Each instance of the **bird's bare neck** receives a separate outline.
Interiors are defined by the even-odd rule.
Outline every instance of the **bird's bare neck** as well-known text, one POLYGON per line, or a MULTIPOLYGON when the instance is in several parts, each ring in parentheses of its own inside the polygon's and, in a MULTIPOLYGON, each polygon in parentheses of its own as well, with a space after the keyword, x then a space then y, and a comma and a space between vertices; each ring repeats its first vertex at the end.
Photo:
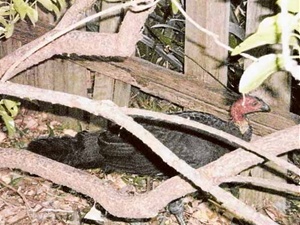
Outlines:
POLYGON ((238 127, 242 135, 243 134, 247 132, 249 128, 249 124, 248 120, 244 114, 243 114, 238 110, 232 110, 231 113, 232 118, 232 122, 238 127))
POLYGON ((248 122, 247 118, 243 118, 245 119, 234 121, 236 120, 233 120, 234 124, 238 127, 241 133, 241 134, 245 134, 250 128, 249 122, 248 122))

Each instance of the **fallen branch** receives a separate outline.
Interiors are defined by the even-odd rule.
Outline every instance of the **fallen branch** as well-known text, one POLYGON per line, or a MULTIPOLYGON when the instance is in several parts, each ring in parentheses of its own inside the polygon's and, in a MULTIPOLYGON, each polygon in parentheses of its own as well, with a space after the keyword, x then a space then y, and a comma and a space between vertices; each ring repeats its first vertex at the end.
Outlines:
POLYGON ((220 182, 225 183, 244 183, 250 184, 254 186, 261 187, 279 192, 281 192, 300 197, 300 187, 296 185, 292 184, 288 184, 284 182, 276 181, 273 180, 256 177, 237 175, 238 176, 230 177, 226 177, 222 179, 219 180, 220 182))
MULTIPOLYGON (((105 208, 109 213, 118 217, 129 218, 150 218, 156 216, 158 212, 170 202, 187 194, 197 191, 190 183, 178 176, 169 179, 165 181, 159 186, 150 192, 134 196, 118 192, 113 185, 107 183, 86 172, 52 160, 25 150, 11 149, 0 148, 0 168, 16 168, 34 174, 38 175, 55 183, 69 187, 76 191, 91 197, 105 208)), ((250 167, 263 162, 263 159, 241 149, 239 149, 225 155, 217 160, 197 170, 206 174, 212 180, 214 185, 218 185, 227 177, 234 176, 240 172, 250 167)), ((269 152, 275 155, 280 155, 292 150, 300 147, 298 142, 296 141, 299 136, 300 125, 279 131, 261 138, 251 144, 257 146, 268 147, 269 152)))
MULTIPOLYGON (((2 93, 19 97, 24 98, 36 99, 53 103, 54 104, 62 104, 71 107, 79 108, 87 111, 95 115, 100 115, 107 119, 112 120, 132 133, 140 139, 147 145, 169 165, 185 176, 203 190, 213 195, 221 202, 223 207, 226 208, 234 214, 243 218, 248 221, 255 222, 258 224, 277 224, 268 218, 259 214, 254 210, 220 188, 213 185, 206 174, 197 172, 186 163, 180 159, 160 142, 150 133, 140 125, 136 123, 129 117, 125 115, 110 101, 102 101, 98 102, 85 98, 64 93, 47 90, 45 90, 24 85, 18 85, 10 83, 0 83, 0 89, 2 93)), ((215 130, 215 133, 219 134, 220 130, 215 130)), ((211 129, 213 128, 205 126, 207 129, 211 129)))
POLYGON ((188 125, 189 127, 193 127, 215 136, 216 134, 220 138, 225 142, 227 142, 232 145, 237 145, 238 147, 242 147, 247 150, 265 158, 283 168, 291 171, 300 176, 300 169, 296 166, 280 158, 268 153, 266 149, 254 147, 252 144, 232 135, 220 130, 217 130, 213 128, 208 126, 204 126, 194 121, 190 120, 185 121, 185 119, 176 116, 172 116, 165 114, 160 113, 141 109, 123 108, 122 111, 129 115, 139 115, 151 117, 156 120, 160 119, 165 121, 169 121, 181 125, 188 125))
MULTIPOLYGON (((42 89, 19 84, 7 83, 0 83, 0 88, 4 89, 0 93, 14 96, 22 98, 36 99, 54 104, 59 104, 74 108, 78 108, 89 112, 95 115, 100 115, 109 120, 111 120, 130 131, 130 121, 126 122, 128 118, 123 118, 124 114, 122 114, 116 105, 111 102, 106 101, 98 102, 82 97, 66 93, 42 89), (110 110, 120 112, 119 116, 111 115, 110 110), (79 103, 75 105, 71 102, 76 102, 79 103), (98 109, 99 111, 95 110, 93 109, 98 109)), ((205 133, 208 133, 222 139, 222 140, 238 147, 242 147, 261 156, 262 156, 280 166, 295 173, 300 177, 300 170, 295 166, 280 158, 274 156, 253 146, 252 144, 225 132, 209 126, 190 120, 178 116, 159 113, 141 109, 123 108, 122 111, 129 115, 141 115, 155 118, 157 120, 162 120, 171 122, 180 125, 185 125, 196 129, 205 133)), ((138 126, 135 131, 131 132, 136 136, 139 137, 139 130, 138 126)), ((183 162, 176 156, 177 160, 171 167, 175 168, 177 163, 183 162)), ((168 160, 168 155, 163 152, 159 156, 166 162, 162 155, 164 155, 168 160)), ((151 135, 151 138, 154 142, 158 140, 151 135)), ((148 139, 143 142, 147 144, 148 139)), ((150 141, 149 146, 153 145, 150 141)), ((159 141, 158 145, 162 145, 159 141)), ((143 130, 141 125, 140 129, 143 130)), ((181 170, 177 172, 182 172, 181 170)), ((153 144, 156 148, 155 144, 153 144)))
POLYGON ((69 32, 75 29, 94 19, 123 8, 137 7, 141 2, 146 4, 142 6, 143 9, 153 6, 153 0, 138 0, 132 1, 112 7, 74 23, 74 19, 78 18, 86 8, 90 6, 96 0, 90 0, 88 1, 76 1, 74 4, 66 13, 59 24, 52 30, 33 41, 21 47, 14 52, 4 57, 0 61, 1 66, 0 73, 1 81, 6 81, 10 79, 20 72, 40 62, 50 58, 54 55, 68 54, 89 55, 94 55, 106 57, 111 57, 115 56, 124 57, 131 56, 135 49, 135 44, 142 38, 140 31, 145 22, 146 19, 153 9, 145 10, 140 13, 128 12, 125 17, 123 22, 120 28, 120 32, 116 34, 107 34, 78 31, 69 32))

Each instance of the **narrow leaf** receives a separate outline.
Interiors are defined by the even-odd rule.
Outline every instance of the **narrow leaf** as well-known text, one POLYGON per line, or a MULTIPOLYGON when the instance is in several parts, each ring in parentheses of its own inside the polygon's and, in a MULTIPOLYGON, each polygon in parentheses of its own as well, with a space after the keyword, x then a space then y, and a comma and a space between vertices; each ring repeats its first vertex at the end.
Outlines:
MULTIPOLYGON (((176 15, 177 14, 179 10, 176 5, 172 2, 171 1, 171 6, 173 15, 176 15)), ((179 4, 179 0, 175 0, 178 2, 179 4)))
POLYGON ((0 115, 1 115, 3 120, 5 124, 6 129, 7 127, 8 134, 10 137, 14 135, 16 131, 15 124, 13 118, 8 115, 8 114, 1 112, 0 111, 0 115))
MULTIPOLYGON (((281 30, 280 21, 281 14, 277 14, 276 16, 269 17, 263 20, 260 24, 258 28, 257 32, 250 36, 233 50, 231 54, 232 55, 236 55, 253 48, 264 45, 268 44, 272 44, 279 43, 281 39, 281 30)), ((288 18, 286 19, 290 24, 288 25, 291 25, 291 29, 295 29, 296 28, 296 24, 292 24, 294 23, 294 15, 290 14, 288 14, 288 18)))
POLYGON ((0 103, 0 115, 5 124, 5 126, 7 129, 9 136, 11 136, 16 132, 15 125, 13 118, 9 115, 8 114, 7 110, 6 112, 6 107, 3 106, 2 103, 3 105, 3 100, 1 100, 0 103))
POLYGON ((29 8, 27 12, 27 15, 33 25, 35 25, 35 24, 38 20, 38 11, 36 9, 30 8, 29 8))
POLYGON ((247 68, 242 76, 240 81, 239 88, 240 93, 246 94, 260 86, 271 74, 277 71, 283 67, 283 62, 282 55, 270 54, 258 58, 260 59, 259 60, 253 63, 247 68))
POLYGON ((65 0, 58 0, 60 7, 61 10, 63 10, 67 8, 67 4, 65 0))
POLYGON ((3 104, 8 111, 11 116, 14 117, 18 114, 19 110, 20 102, 13 101, 8 99, 2 99, 0 102, 0 104, 3 104))
POLYGON ((38 0, 39 3, 43 5, 43 7, 45 7, 48 11, 52 12, 53 11, 53 7, 54 5, 51 0, 38 0))
POLYGON ((29 5, 22 0, 13 0, 15 10, 20 14, 20 18, 23 20, 25 17, 27 13, 28 8, 30 8, 29 5))
POLYGON ((5 28, 5 37, 6 39, 10 38, 13 34, 15 26, 14 27, 14 23, 10 23, 12 24, 8 24, 5 28))

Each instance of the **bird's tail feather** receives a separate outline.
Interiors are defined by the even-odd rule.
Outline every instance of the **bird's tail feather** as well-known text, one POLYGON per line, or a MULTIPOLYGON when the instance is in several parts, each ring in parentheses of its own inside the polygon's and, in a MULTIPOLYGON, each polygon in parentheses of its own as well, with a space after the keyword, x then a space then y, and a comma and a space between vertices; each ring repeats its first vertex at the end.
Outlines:
POLYGON ((99 147, 96 143, 100 132, 93 133, 89 133, 84 131, 79 133, 74 137, 66 136, 62 137, 58 137, 42 138, 32 141, 28 146, 28 150, 47 157, 52 159, 77 168, 98 168, 102 167, 103 159, 99 152, 99 147))

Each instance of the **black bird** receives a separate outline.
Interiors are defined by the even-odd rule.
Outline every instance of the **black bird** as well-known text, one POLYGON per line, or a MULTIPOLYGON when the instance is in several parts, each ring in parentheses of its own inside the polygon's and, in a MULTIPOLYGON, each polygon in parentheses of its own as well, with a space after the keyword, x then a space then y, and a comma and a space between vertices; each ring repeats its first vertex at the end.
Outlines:
MULTIPOLYGON (((69 136, 44 138, 38 139, 31 142, 28 147, 29 150, 55 160, 75 167, 84 169, 93 168, 101 168, 107 172, 116 171, 146 175, 154 175, 162 173, 169 176, 176 175, 175 171, 167 165, 141 141, 129 132, 112 122, 105 131, 90 133, 86 131, 80 132, 74 138, 69 136)), ((140 116, 134 116, 135 121, 139 123, 179 157, 184 160, 194 168, 198 168, 211 162, 217 159, 234 148, 215 137, 203 134, 187 127, 140 116)), ((259 98, 250 96, 245 96, 245 98, 241 98, 232 105, 230 112, 232 119, 228 122, 222 120, 210 114, 200 112, 192 111, 181 112, 173 114, 199 122, 221 130, 248 141, 251 139, 252 131, 251 127, 248 122, 247 114, 258 112, 266 112, 270 111, 269 106, 259 98)))

